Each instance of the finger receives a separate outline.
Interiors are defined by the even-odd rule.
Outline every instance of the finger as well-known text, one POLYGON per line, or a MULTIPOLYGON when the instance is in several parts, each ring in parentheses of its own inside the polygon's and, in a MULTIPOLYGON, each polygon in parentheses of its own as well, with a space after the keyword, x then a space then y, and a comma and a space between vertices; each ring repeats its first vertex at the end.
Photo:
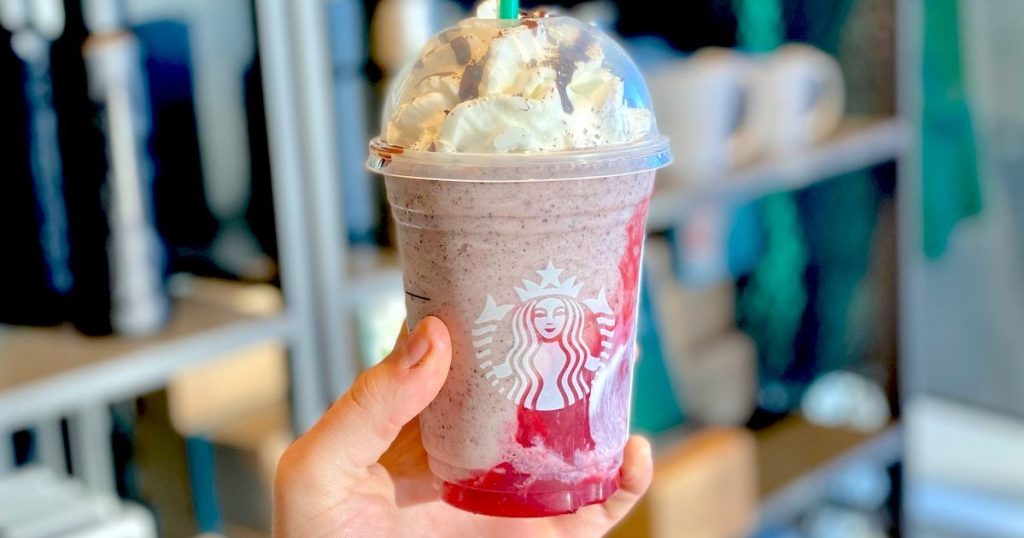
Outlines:
POLYGON ((396 439, 378 461, 387 471, 395 485, 395 500, 398 507, 437 500, 440 494, 429 468, 427 455, 422 443, 419 420, 414 419, 404 426, 396 439))
POLYGON ((358 376, 351 389, 337 400, 305 436, 298 441, 304 459, 342 466, 344 470, 359 471, 367 468, 375 463, 393 442, 403 426, 418 415, 436 396, 447 376, 451 359, 451 344, 448 330, 438 318, 428 317, 420 321, 408 337, 399 339, 394 350, 381 363, 358 376))
POLYGON ((650 443, 641 436, 632 436, 626 446, 620 473, 619 489, 611 497, 601 504, 585 507, 575 514, 566 517, 560 522, 570 535, 602 535, 624 518, 648 489, 653 475, 653 466, 650 443))

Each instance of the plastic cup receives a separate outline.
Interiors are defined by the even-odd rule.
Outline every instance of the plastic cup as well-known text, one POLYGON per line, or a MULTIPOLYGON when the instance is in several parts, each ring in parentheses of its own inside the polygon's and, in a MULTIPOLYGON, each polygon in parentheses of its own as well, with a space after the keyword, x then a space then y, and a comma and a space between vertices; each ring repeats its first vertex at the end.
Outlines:
POLYGON ((409 327, 428 315, 439 317, 451 331, 453 350, 452 370, 438 396, 421 415, 421 431, 431 470, 442 482, 442 498, 447 503, 472 512, 498 516, 527 517, 563 514, 606 499, 616 490, 628 429, 640 271, 647 213, 656 170, 670 162, 667 141, 654 132, 640 140, 612 146, 542 153, 495 154, 411 150, 390 144, 382 137, 371 142, 370 167, 384 175, 402 265, 409 327))

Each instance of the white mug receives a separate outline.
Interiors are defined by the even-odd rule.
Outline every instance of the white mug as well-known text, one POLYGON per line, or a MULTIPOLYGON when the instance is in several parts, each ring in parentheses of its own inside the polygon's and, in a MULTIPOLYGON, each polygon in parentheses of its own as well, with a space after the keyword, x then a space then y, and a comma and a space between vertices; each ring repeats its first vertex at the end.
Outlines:
POLYGON ((809 45, 792 43, 785 45, 774 52, 757 59, 755 88, 749 95, 749 119, 765 152, 772 155, 786 154, 820 141, 834 131, 843 116, 845 100, 845 92, 842 73, 837 61, 831 56, 809 45))
POLYGON ((715 178, 720 173, 748 160, 758 149, 757 136, 747 112, 751 93, 757 78, 756 64, 738 52, 722 48, 706 48, 686 59, 672 63, 649 77, 649 84, 660 129, 670 140, 675 163, 658 174, 669 184, 692 184, 715 178))

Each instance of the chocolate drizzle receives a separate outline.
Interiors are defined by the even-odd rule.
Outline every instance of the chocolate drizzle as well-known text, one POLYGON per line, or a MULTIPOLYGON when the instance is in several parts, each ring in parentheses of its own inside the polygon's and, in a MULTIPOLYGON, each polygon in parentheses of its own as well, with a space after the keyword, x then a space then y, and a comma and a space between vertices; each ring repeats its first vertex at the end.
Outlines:
POLYGON ((467 65, 471 59, 472 51, 469 41, 465 36, 458 36, 450 42, 450 46, 455 56, 456 62, 460 65, 467 65))
MULTIPOLYGON (((559 96, 561 107, 565 114, 573 114, 575 108, 568 92, 568 87, 571 83, 580 63, 585 62, 589 59, 595 42, 593 36, 582 30, 574 42, 568 43, 552 43, 552 39, 548 36, 546 47, 549 57, 543 60, 531 59, 526 63, 526 68, 533 69, 540 65, 548 66, 555 72, 554 83, 559 96)), ((446 30, 437 36, 441 45, 450 47, 455 60, 463 69, 461 75, 451 72, 431 74, 418 81, 417 86, 436 76, 453 76, 459 78, 458 97, 460 104, 480 98, 482 84, 487 62, 491 56, 491 50, 484 50, 482 54, 475 50, 469 36, 457 35, 457 30, 446 30)), ((522 29, 536 33, 545 22, 542 18, 549 14, 541 11, 519 21, 522 29)), ((512 28, 503 28, 497 33, 503 37, 512 28)), ((451 109, 444 109, 446 117, 451 113, 451 109)))
POLYGON ((559 48, 554 59, 550 60, 550 65, 555 71, 556 77, 555 82, 560 98, 563 111, 567 114, 573 114, 574 107, 567 93, 567 87, 571 82, 576 70, 578 62, 585 61, 588 57, 587 51, 593 43, 592 37, 583 32, 578 39, 572 44, 559 48))
POLYGON ((377 156, 382 166, 386 166, 391 161, 394 156, 404 154, 404 148, 396 145, 385 143, 373 143, 371 147, 371 152, 377 156))
POLYGON ((451 35, 456 35, 460 32, 456 29, 448 29, 438 34, 437 38, 440 44, 445 44, 449 43, 452 39, 451 35))
POLYGON ((459 87, 459 94, 460 101, 464 102, 479 97, 480 87, 484 71, 485 64, 483 60, 486 59, 486 54, 484 57, 466 66, 459 87))
POLYGON ((374 149, 380 156, 384 158, 388 158, 392 157, 396 155, 400 155, 404 153, 404 148, 396 145, 384 143, 375 146, 374 149))

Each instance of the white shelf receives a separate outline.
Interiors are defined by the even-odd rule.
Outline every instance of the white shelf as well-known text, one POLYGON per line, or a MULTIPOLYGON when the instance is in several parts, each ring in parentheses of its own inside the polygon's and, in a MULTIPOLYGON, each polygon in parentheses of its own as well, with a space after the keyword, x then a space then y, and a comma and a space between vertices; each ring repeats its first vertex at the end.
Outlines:
POLYGON ((114 537, 125 538, 147 538, 156 536, 156 528, 153 514, 138 504, 123 502, 110 493, 99 493, 89 490, 84 483, 56 473, 49 469, 41 467, 25 467, 14 473, 0 477, 0 534, 12 537, 43 536, 59 536, 81 538, 114 537))
POLYGON ((90 405, 113 402, 160 388, 178 372, 252 344, 288 339, 290 325, 287 318, 279 313, 259 314, 267 310, 267 292, 246 294, 254 290, 248 286, 201 282, 190 296, 176 300, 170 324, 161 333, 147 338, 101 337, 83 336, 70 327, 44 328, 0 327, 0 432, 23 427, 90 405), (257 307, 249 309, 243 307, 246 303, 257 307))
POLYGON ((896 159, 906 147, 905 127, 899 119, 891 118, 854 117, 844 120, 833 136, 820 144, 791 156, 762 161, 729 172, 711 182, 706 181, 695 187, 657 189, 652 199, 648 221, 648 229, 655 231, 671 228, 690 210, 699 203, 711 201, 749 201, 773 193, 797 190, 841 174, 855 171, 896 159))
POLYGON ((948 538, 968 536, 980 536, 1000 538, 1016 538, 1024 535, 1024 498, 1003 491, 978 489, 940 481, 915 479, 908 476, 903 516, 905 533, 910 536, 928 536, 934 538, 948 538))

